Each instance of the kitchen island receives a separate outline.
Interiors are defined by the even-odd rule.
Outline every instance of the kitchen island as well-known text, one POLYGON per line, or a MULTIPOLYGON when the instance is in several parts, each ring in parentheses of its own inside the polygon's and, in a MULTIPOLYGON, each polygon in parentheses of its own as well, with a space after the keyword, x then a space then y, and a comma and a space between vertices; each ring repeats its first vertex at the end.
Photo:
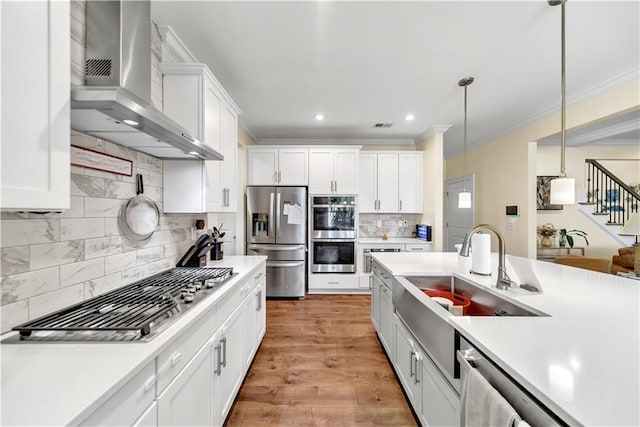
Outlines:
MULTIPOLYGON (((219 411, 223 419, 264 334, 264 329, 254 328, 256 320, 264 325, 264 304, 255 298, 264 299, 265 256, 229 256, 220 261, 210 261, 208 264, 215 267, 233 267, 235 275, 219 287, 217 291, 177 318, 176 320, 149 342, 17 342, 10 332, 0 346, 1 358, 1 425, 149 424, 161 425, 169 423, 163 416, 180 416, 180 408, 173 408, 175 411, 163 411, 162 407, 181 401, 176 399, 177 392, 185 389, 181 376, 197 366, 211 374, 205 382, 199 381, 202 390, 212 389, 207 381, 225 377, 227 371, 212 373, 215 364, 216 350, 219 358, 221 349, 220 342, 224 340, 225 362, 229 359, 235 377, 228 380, 228 384, 216 384, 219 394, 216 397, 224 408, 219 411), (237 348, 241 354, 231 354, 226 358, 226 350, 229 345, 230 352, 237 348), (228 330, 241 332, 235 336, 224 335, 228 330), (246 331, 250 329, 256 333, 248 337, 246 331), (232 392, 225 395, 221 392, 231 388, 232 392), (196 366, 191 362, 203 360, 196 366)), ((207 419, 209 424, 221 424, 224 420, 215 419, 215 408, 210 409, 213 420, 207 419)), ((194 400, 194 393, 185 396, 194 400)))
MULTIPOLYGON (((541 295, 518 288, 504 291, 496 289, 494 284, 497 271, 497 255, 493 254, 492 277, 487 277, 470 274, 459 267, 458 255, 454 253, 382 253, 373 255, 377 261, 407 287, 412 285, 400 276, 453 275, 464 279, 505 299, 548 315, 531 317, 447 316, 448 320, 455 330, 480 350, 511 377, 567 424, 572 425, 640 425, 640 288, 635 281, 610 275, 543 262, 533 261, 536 274, 544 290, 541 295)), ((508 266, 508 273, 513 276, 513 270, 508 266)))

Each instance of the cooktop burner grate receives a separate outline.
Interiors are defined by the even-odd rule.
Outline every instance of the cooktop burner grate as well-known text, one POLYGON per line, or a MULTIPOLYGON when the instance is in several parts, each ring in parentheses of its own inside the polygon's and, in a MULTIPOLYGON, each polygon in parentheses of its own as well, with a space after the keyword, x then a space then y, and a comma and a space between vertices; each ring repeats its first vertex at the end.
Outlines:
POLYGON ((15 327, 12 329, 20 332, 21 338, 31 337, 32 332, 67 332, 66 338, 57 337, 45 333, 43 338, 52 340, 61 339, 78 339, 87 331, 104 333, 106 340, 127 340, 131 337, 144 337, 150 333, 154 322, 175 316, 187 305, 179 301, 185 288, 199 282, 199 289, 204 289, 206 281, 212 281, 219 285, 233 274, 233 268, 197 268, 182 267, 170 270, 133 283, 82 302, 65 308, 15 327))

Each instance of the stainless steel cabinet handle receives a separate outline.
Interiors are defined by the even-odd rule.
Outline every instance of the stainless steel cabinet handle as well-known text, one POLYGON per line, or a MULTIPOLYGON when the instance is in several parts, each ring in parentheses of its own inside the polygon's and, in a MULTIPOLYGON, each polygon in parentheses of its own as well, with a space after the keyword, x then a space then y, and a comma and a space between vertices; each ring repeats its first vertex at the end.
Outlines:
POLYGON ((281 183, 282 181, 282 172, 280 171, 278 171, 278 183, 281 183))
POLYGON ((402 208, 402 200, 399 200, 399 209, 401 212, 402 208))
POLYGON ((276 183, 277 185, 278 181, 278 172, 276 171, 274 171, 274 183, 276 183))
POLYGON ((369 279, 369 289, 373 289, 372 283, 373 279, 373 278, 370 274, 369 279))
POLYGON ((143 390, 145 394, 153 389, 156 383, 156 375, 154 375, 148 379, 144 384, 144 386, 143 390))
POLYGON ((414 374, 415 372, 414 380, 414 384, 416 384, 420 382, 419 378, 418 377, 418 368, 419 354, 417 353, 415 353, 414 361, 415 365, 414 374))
POLYGON ((222 363, 222 367, 226 367, 227 358, 226 351, 227 347, 226 345, 227 339, 225 336, 221 341, 223 349, 223 356, 222 363))
POLYGON ((261 311, 262 309, 262 289, 259 289, 257 293, 256 292, 257 300, 257 307, 256 311, 261 311))
POLYGON ((220 344, 216 346, 215 345, 215 349, 217 354, 217 367, 213 374, 215 374, 219 376, 221 375, 221 370, 222 366, 221 359, 221 346, 220 344))
POLYGON ((337 193, 338 192, 337 185, 337 181, 334 181, 335 185, 335 190, 333 190, 337 193))
POLYGON ((414 377, 413 366, 414 353, 412 350, 410 353, 410 378, 414 377))

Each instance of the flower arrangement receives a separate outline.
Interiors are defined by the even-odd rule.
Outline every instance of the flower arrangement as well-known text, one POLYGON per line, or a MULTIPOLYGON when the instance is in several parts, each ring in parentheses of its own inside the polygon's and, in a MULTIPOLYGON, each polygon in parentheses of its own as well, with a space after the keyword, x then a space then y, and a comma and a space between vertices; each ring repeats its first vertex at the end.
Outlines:
POLYGON ((548 223, 537 227, 537 234, 543 237, 552 237, 556 235, 557 234, 557 230, 553 225, 553 224, 548 223))

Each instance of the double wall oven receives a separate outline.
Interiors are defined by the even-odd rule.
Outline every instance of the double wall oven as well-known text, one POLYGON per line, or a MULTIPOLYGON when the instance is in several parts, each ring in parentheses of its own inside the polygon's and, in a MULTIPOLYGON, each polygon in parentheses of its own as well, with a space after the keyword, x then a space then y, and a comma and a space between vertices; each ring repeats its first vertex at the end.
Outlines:
POLYGON ((352 195, 347 196, 326 195, 312 196, 311 205, 311 273, 355 273, 357 263, 356 248, 357 226, 357 212, 356 197, 352 195))

